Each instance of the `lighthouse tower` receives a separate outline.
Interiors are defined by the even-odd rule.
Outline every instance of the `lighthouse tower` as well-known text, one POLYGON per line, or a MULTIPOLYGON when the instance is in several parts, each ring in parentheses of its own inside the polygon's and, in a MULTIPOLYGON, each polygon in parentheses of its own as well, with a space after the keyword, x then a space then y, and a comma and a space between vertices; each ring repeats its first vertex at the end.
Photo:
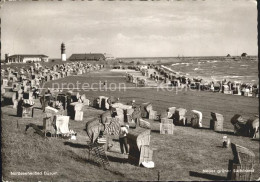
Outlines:
POLYGON ((65 47, 65 45, 62 41, 61 48, 61 59, 62 61, 66 61, 65 47))

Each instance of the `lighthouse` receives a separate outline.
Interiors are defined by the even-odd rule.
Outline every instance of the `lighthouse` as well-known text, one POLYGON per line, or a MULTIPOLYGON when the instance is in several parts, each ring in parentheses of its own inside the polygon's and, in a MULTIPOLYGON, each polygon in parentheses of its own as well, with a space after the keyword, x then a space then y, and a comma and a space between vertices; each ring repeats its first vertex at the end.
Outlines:
POLYGON ((66 61, 65 47, 65 45, 62 41, 61 48, 61 59, 62 61, 66 61))

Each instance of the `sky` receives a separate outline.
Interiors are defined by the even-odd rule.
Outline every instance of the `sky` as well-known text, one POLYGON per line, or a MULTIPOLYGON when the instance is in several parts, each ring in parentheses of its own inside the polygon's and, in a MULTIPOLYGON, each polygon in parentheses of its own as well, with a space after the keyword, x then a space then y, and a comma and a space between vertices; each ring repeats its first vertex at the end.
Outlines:
POLYGON ((187 56, 213 56, 240 55, 244 52, 250 55, 257 55, 257 3, 253 0, 228 0, 184 1, 164 1, 159 1, 46 1, 30 1, 6 2, 0 10, 1 20, 2 60, 5 53, 14 54, 43 54, 47 55, 51 58, 60 58, 60 46, 63 41, 66 46, 66 52, 68 58, 74 53, 106 53, 111 54, 116 57, 168 57, 187 56))

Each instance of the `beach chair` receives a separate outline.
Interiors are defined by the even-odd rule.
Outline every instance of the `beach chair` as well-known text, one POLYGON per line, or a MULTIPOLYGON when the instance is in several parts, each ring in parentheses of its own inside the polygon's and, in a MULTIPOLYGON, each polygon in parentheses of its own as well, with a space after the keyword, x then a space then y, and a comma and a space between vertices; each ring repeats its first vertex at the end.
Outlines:
POLYGON ((191 110, 193 113, 193 115, 191 119, 191 126, 194 128, 201 128, 202 126, 202 113, 199 111, 195 110, 191 110))
POLYGON ((57 101, 61 102, 64 110, 66 110, 67 106, 67 96, 64 94, 58 94, 57 99, 57 101))
POLYGON ((105 96, 99 96, 98 99, 98 108, 101 109, 102 107, 102 101, 104 97, 105 99, 105 96))
POLYGON ((100 108, 104 110, 108 110, 109 108, 108 99, 110 98, 106 97, 103 97, 101 100, 101 107, 100 108))
POLYGON ((145 162, 151 162, 152 160, 153 154, 153 150, 149 148, 151 147, 148 145, 142 145, 140 151, 139 165, 145 162))
POLYGON ((143 128, 150 129, 151 127, 149 122, 144 120, 140 118, 139 125, 139 126, 143 128))
POLYGON ((174 126, 176 126, 172 123, 160 123, 160 134, 173 134, 174 126))
POLYGON ((210 121, 210 129, 213 129, 215 131, 223 131, 223 127, 224 119, 223 115, 217 113, 211 112, 211 115, 212 119, 210 121))
POLYGON ((157 111, 151 110, 149 112, 149 119, 157 120, 156 119, 158 118, 157 114, 158 116, 157 111))
POLYGON ((231 143, 231 148, 233 153, 234 159, 229 161, 229 165, 228 169, 229 171, 228 176, 228 180, 237 181, 251 181, 252 179, 252 174, 254 171, 255 154, 250 150, 237 144, 231 143))
POLYGON ((173 119, 176 109, 176 107, 170 107, 166 110, 168 110, 168 118, 169 118, 173 119))
POLYGON ((23 100, 19 100, 17 104, 17 115, 18 117, 27 118, 32 118, 33 116, 34 107, 32 106, 34 106, 34 102, 33 100, 25 99, 23 100))
POLYGON ((187 110, 183 108, 178 108, 180 109, 176 109, 174 116, 174 124, 177 125, 185 126, 187 124, 186 121, 186 116, 187 110))
POLYGON ((56 134, 58 134, 59 136, 59 134, 63 135, 69 133, 69 129, 68 125, 69 123, 69 119, 70 117, 68 116, 56 115, 54 118, 56 129, 56 134))
POLYGON ((149 116, 149 111, 152 110, 152 104, 149 102, 145 103, 142 103, 141 106, 141 117, 146 118, 150 117, 149 116))
POLYGON ((40 102, 42 106, 43 112, 45 112, 45 109, 49 104, 51 100, 51 94, 42 94, 44 95, 40 95, 40 102))
POLYGON ((72 104, 71 102, 69 106, 68 104, 68 107, 67 112, 69 117, 70 115, 70 118, 76 120, 77 120, 82 117, 83 117, 83 113, 80 112, 84 106, 83 103, 76 102, 72 102, 72 104), (77 114, 77 118, 75 119, 75 117, 77 114))
POLYGON ((138 129, 130 130, 127 136, 127 140, 130 147, 129 149, 128 162, 132 164, 139 165, 144 161, 148 161, 147 160, 151 161, 152 156, 152 152, 149 150, 150 140, 150 130, 149 130, 142 128, 136 128, 138 129), (142 147, 145 146, 147 147, 142 147))
POLYGON ((54 121, 54 115, 51 113, 46 113, 44 114, 43 123, 43 129, 45 137, 46 137, 48 132, 49 134, 50 132, 51 136, 54 136, 56 133, 54 121))
POLYGON ((249 132, 246 121, 244 119, 241 115, 237 114, 235 114, 231 119, 231 123, 233 124, 234 128, 234 134, 241 136, 248 136, 249 132))

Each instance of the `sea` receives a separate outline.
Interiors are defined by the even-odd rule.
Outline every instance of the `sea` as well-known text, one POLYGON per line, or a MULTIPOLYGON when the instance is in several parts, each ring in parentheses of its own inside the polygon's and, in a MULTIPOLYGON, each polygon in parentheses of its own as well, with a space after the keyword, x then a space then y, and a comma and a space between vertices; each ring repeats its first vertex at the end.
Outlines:
POLYGON ((255 84, 259 84, 258 71, 258 59, 255 55, 254 57, 240 58, 242 57, 233 57, 229 58, 225 57, 185 57, 179 58, 181 57, 169 58, 126 58, 121 60, 125 61, 130 62, 134 61, 136 63, 145 64, 149 63, 158 64, 166 66, 179 74, 191 78, 201 78, 206 81, 220 81, 224 80, 231 81, 237 81, 243 83, 255 84))

